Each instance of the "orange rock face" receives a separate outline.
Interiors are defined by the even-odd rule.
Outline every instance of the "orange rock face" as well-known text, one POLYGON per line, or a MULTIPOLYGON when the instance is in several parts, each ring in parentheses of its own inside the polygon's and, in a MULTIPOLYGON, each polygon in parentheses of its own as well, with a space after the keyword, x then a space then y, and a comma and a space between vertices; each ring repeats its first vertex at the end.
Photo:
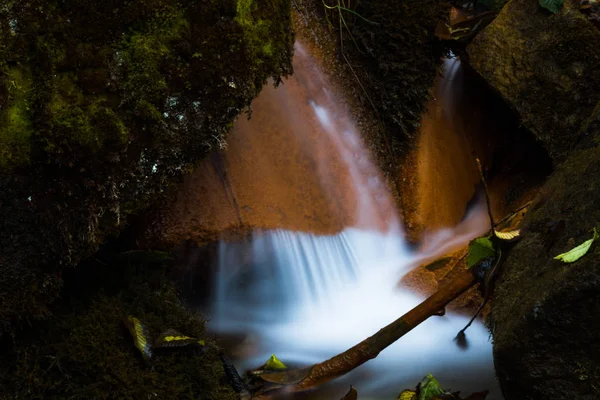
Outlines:
POLYGON ((221 233, 259 228, 275 228, 324 234, 332 234, 350 226, 368 229, 386 230, 397 222, 395 206, 380 175, 363 146, 347 105, 337 98, 315 60, 301 44, 296 44, 294 60, 294 74, 277 88, 267 85, 252 105, 251 120, 243 115, 237 120, 229 137, 226 150, 216 151, 188 176, 177 192, 176 198, 163 213, 163 241, 174 245, 187 239, 203 242, 217 238, 221 233))

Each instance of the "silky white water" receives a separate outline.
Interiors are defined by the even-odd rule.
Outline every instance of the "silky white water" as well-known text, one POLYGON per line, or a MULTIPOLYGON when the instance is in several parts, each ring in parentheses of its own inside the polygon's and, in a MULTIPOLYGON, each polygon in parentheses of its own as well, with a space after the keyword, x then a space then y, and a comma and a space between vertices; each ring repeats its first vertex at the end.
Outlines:
MULTIPOLYGON (((311 99, 308 104, 296 104, 298 108, 308 109, 319 122, 323 135, 329 139, 330 151, 340 155, 351 179, 357 205, 355 223, 337 234, 328 236, 282 230, 256 231, 251 238, 240 242, 220 242, 210 326, 216 333, 244 337, 230 350, 240 371, 258 367, 274 352, 284 362, 296 365, 320 362, 343 351, 373 334, 421 302, 423 298, 398 287, 398 282, 410 269, 448 253, 486 231, 488 222, 484 205, 479 203, 473 206, 459 225, 428 235, 421 250, 411 251, 404 240, 400 221, 377 169, 373 164, 348 111, 327 87, 326 78, 315 68, 322 86, 311 87, 311 99)), ((468 349, 460 349, 453 339, 470 318, 449 313, 442 317, 431 317, 369 362, 341 379, 338 391, 334 381, 332 390, 340 399, 350 383, 358 390, 360 399, 394 399, 403 388, 413 387, 426 373, 433 373, 445 387, 466 392, 491 389, 490 400, 501 399, 496 387, 488 330, 478 321, 467 331, 468 349)), ((321 168, 319 173, 324 189, 337 178, 321 168)), ((296 57, 309 57, 304 48, 296 44, 296 57)))

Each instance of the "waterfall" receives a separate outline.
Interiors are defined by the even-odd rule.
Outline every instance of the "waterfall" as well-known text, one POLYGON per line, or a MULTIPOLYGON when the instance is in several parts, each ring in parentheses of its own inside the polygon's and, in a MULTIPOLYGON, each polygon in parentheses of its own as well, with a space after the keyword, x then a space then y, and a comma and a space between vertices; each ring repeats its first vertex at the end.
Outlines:
MULTIPOLYGON (((218 252, 210 328, 220 334, 244 335, 236 344, 238 354, 243 354, 234 361, 241 371, 261 365, 273 353, 292 366, 322 361, 358 343, 418 304, 424 298, 396 287, 402 276, 413 267, 463 245, 486 230, 486 212, 483 203, 475 204, 459 225, 441 230, 427 238, 428 248, 412 252, 405 241, 394 203, 355 126, 350 111, 334 93, 315 61, 301 44, 296 44, 294 64, 296 84, 303 85, 308 100, 280 102, 282 114, 290 113, 290 107, 308 123, 315 120, 314 128, 322 140, 305 149, 307 156, 313 155, 322 189, 327 192, 336 184, 349 185, 355 204, 351 223, 337 234, 320 234, 279 229, 258 229, 248 238, 235 242, 221 241, 218 252), (344 183, 323 164, 326 154, 339 158, 345 176, 344 183)), ((436 374, 442 383, 464 392, 495 388, 491 349, 486 328, 478 321, 468 331, 469 349, 459 349, 452 340, 469 318, 449 313, 443 317, 432 317, 366 364, 342 379, 343 388, 349 383, 357 387, 361 399, 392 399, 404 388, 411 387, 429 372, 436 374)), ((286 83, 272 92, 284 96, 290 85, 286 83)), ((291 129, 281 134, 294 135, 295 131, 291 129)), ((344 389, 339 389, 334 396, 344 393, 344 389)), ((253 133, 260 136, 261 129, 253 133)))

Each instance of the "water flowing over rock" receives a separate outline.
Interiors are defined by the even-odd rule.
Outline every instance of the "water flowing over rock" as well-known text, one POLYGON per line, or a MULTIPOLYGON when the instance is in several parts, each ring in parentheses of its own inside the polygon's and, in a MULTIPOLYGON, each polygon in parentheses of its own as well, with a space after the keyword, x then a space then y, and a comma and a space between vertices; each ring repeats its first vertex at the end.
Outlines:
MULTIPOLYGON (((253 230, 243 237, 227 238, 218 244, 211 269, 216 271, 208 309, 212 328, 221 334, 234 336, 236 343, 229 351, 240 358, 235 361, 240 370, 261 365, 273 352, 286 363, 303 364, 321 361, 364 339, 420 302, 422 298, 396 286, 404 273, 412 267, 463 245, 471 238, 485 231, 488 223, 481 203, 474 204, 462 227, 431 234, 430 246, 417 253, 411 252, 405 240, 394 204, 354 126, 351 114, 302 44, 297 44, 294 65, 295 74, 276 89, 266 88, 254 103, 253 119, 236 121, 228 150, 219 156, 220 178, 208 181, 200 177, 185 182, 181 197, 170 206, 165 221, 173 218, 176 225, 167 224, 174 243, 184 239, 203 240, 203 232, 193 227, 227 228, 227 223, 212 224, 223 210, 232 226, 253 230), (315 221, 305 216, 314 214, 334 217, 315 221), (206 203, 212 205, 209 213, 202 209, 206 203)), ((411 386, 427 369, 464 390, 496 389, 490 365, 490 347, 484 325, 477 323, 470 338, 470 348, 464 352, 451 341, 468 318, 449 313, 445 317, 428 321, 366 366, 347 376, 363 393, 383 397, 397 395, 398 385, 411 386), (443 367, 449 361, 454 368, 443 367)), ((189 260, 188 268, 205 268, 189 260)), ((189 304, 198 305, 193 296, 188 296, 189 304)))
POLYGON ((161 243, 175 246, 185 239, 202 243, 217 239, 226 231, 248 232, 254 229, 282 229, 320 234, 331 234, 339 232, 346 226, 385 230, 398 224, 394 201, 388 193, 381 175, 372 162, 353 123, 347 104, 338 97, 326 83, 324 74, 316 67, 317 62, 301 44, 297 42, 294 60, 295 74, 287 79, 277 88, 267 86, 253 103, 253 112, 250 120, 243 115, 237 120, 229 137, 227 150, 213 154, 190 175, 186 177, 173 202, 162 212, 162 220, 156 233, 161 243))

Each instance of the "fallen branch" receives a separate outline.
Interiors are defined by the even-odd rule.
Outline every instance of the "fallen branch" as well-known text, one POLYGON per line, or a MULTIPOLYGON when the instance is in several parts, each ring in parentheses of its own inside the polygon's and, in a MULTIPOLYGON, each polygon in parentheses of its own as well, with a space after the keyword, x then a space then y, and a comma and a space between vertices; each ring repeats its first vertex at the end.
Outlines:
POLYGON ((257 392, 258 398, 267 398, 286 392, 298 392, 310 389, 339 377, 347 373, 375 357, 383 350, 440 310, 467 290, 476 284, 477 280, 471 269, 465 268, 447 285, 440 289, 420 304, 395 321, 368 338, 342 353, 324 362, 305 368, 273 373, 261 374, 260 378, 265 382, 265 386, 257 392))

